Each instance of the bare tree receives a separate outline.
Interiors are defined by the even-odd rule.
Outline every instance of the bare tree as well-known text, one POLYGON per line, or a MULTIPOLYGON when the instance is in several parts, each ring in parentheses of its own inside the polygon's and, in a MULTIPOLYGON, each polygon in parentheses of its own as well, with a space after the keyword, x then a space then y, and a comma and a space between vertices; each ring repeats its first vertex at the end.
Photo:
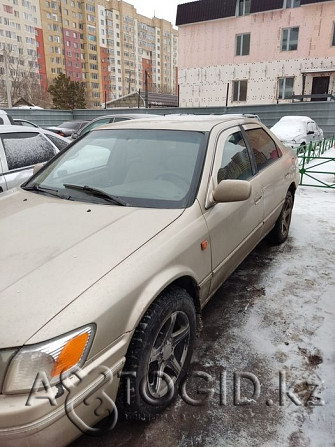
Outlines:
POLYGON ((12 51, 5 49, 0 54, 0 101, 8 104, 10 101, 13 105, 18 99, 22 98, 36 105, 43 107, 50 107, 52 103, 50 96, 47 92, 43 91, 40 85, 40 80, 37 68, 37 60, 35 56, 30 56, 28 61, 28 56, 18 55, 20 56, 14 56, 12 51))

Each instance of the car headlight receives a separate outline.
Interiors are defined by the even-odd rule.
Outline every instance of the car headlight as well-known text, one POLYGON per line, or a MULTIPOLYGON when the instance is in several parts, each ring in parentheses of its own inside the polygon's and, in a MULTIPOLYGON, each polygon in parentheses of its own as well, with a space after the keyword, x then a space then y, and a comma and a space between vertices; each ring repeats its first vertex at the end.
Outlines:
POLYGON ((12 394, 30 392, 38 374, 45 373, 51 385, 56 384, 60 382, 60 374, 62 373, 64 377, 70 375, 74 368, 82 366, 86 359, 93 340, 95 328, 92 324, 47 342, 21 348, 12 359, 9 365, 5 378, 2 392, 5 394, 12 394))

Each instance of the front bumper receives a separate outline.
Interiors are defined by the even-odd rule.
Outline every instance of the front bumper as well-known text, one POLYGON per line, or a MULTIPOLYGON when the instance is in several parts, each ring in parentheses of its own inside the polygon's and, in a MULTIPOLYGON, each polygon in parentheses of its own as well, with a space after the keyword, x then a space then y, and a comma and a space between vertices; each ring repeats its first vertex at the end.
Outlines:
POLYGON ((128 344, 129 334, 125 334, 110 348, 79 372, 78 377, 72 376, 64 381, 65 388, 53 386, 27 395, 20 394, 12 395, 0 395, 0 447, 36 447, 49 445, 53 447, 60 447, 65 446, 88 430, 88 433, 95 430, 94 426, 112 410, 117 394, 119 383, 118 373, 120 373, 125 363, 125 355, 128 344), (102 375, 103 370, 111 373, 108 379, 102 375))

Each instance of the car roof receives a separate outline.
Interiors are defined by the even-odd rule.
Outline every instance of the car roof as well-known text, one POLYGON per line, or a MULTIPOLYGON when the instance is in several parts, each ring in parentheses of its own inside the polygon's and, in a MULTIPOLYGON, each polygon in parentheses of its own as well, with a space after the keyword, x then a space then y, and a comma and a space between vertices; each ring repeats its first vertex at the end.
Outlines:
POLYGON ((110 128, 111 129, 151 129, 182 130, 205 131, 209 131, 218 124, 222 124, 226 122, 232 125, 243 124, 247 122, 254 123, 260 125, 259 121, 253 118, 249 118, 241 116, 233 116, 225 115, 227 116, 209 115, 187 115, 183 116, 162 116, 151 119, 137 119, 104 125, 91 131, 95 132, 110 128))
POLYGON ((70 140, 45 129, 39 127, 35 127, 19 125, 1 125, 0 128, 0 133, 41 133, 49 135, 54 136, 63 140, 69 142, 70 140))
POLYGON ((159 117, 162 115, 147 113, 140 113, 126 114, 122 113, 118 114, 114 113, 115 114, 108 114, 100 116, 97 117, 88 122, 90 122, 90 123, 97 120, 105 118, 110 118, 115 117, 113 118, 119 117, 132 118, 136 119, 137 118, 141 119, 142 118, 147 118, 151 116, 155 117, 159 117))

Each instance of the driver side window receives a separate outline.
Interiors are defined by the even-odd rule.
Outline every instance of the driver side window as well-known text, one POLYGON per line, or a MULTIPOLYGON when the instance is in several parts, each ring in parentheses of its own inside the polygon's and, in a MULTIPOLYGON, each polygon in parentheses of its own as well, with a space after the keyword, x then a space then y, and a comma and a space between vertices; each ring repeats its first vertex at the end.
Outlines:
POLYGON ((253 176, 249 154, 241 132, 235 132, 228 136, 225 141, 222 156, 221 165, 217 173, 217 179, 218 183, 226 179, 232 179, 245 180, 253 176))

